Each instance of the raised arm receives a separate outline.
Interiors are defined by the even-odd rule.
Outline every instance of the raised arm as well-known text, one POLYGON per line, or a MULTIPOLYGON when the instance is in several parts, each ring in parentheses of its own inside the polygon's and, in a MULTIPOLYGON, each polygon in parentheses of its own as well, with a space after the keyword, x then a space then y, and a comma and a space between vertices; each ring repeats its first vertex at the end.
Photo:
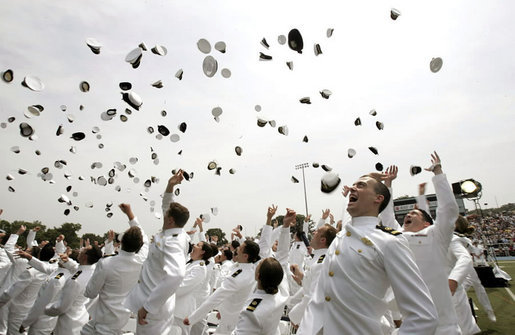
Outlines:
POLYGON ((432 165, 425 170, 434 172, 434 177, 432 178, 438 202, 436 214, 436 219, 434 225, 436 234, 442 241, 442 246, 447 250, 452 238, 455 227, 455 223, 459 213, 458 206, 450 185, 449 184, 445 175, 442 170, 441 161, 437 153, 435 152, 431 156, 432 165))
POLYGON ((26 241, 27 247, 28 248, 32 247, 33 243, 35 240, 35 238, 38 230, 39 232, 40 228, 41 227, 37 226, 36 227, 30 230, 27 237, 26 241))
POLYGON ((453 296, 458 286, 463 283, 469 271, 473 271, 473 267, 472 258, 465 247, 461 243, 457 238, 453 238, 450 244, 449 249, 449 256, 451 261, 456 260, 453 267, 450 272, 448 279, 449 283, 449 288, 453 296))
POLYGON ((137 227, 140 229, 143 239, 143 244, 139 251, 136 254, 136 260, 142 264, 148 256, 149 246, 149 238, 145 233, 137 218, 133 212, 130 204, 123 203, 119 205, 120 210, 126 215, 129 221, 129 227, 137 227))
POLYGON ((427 214, 431 215, 426 197, 425 195, 426 183, 423 183, 419 184, 419 193, 417 197, 416 196, 417 206, 420 210, 424 210, 427 214))
POLYGON ((262 259, 272 256, 272 220, 277 210, 277 206, 272 204, 270 208, 269 206, 266 215, 267 219, 265 224, 261 232, 261 236, 259 240, 260 253, 259 255, 262 259))
POLYGON ((276 258, 282 266, 285 273, 288 273, 288 268, 287 263, 289 254, 290 240, 290 226, 295 224, 296 220, 296 212, 291 209, 287 209, 287 212, 283 219, 283 226, 281 229, 280 233, 278 246, 276 254, 276 258))
POLYGON ((173 201, 173 193, 175 186, 179 185, 182 181, 184 178, 182 169, 179 169, 168 181, 167 186, 163 195, 162 206, 163 216, 164 220, 166 218, 166 214, 168 210, 170 205, 173 201))
POLYGON ((387 186, 390 192, 390 199, 386 208, 378 215, 381 221, 383 226, 392 228, 395 230, 400 230, 401 228, 400 224, 396 221, 393 202, 393 191, 392 186, 393 182, 396 178, 398 173, 398 167, 394 165, 390 165, 386 170, 384 174, 378 174, 377 180, 384 181, 385 186, 387 186))

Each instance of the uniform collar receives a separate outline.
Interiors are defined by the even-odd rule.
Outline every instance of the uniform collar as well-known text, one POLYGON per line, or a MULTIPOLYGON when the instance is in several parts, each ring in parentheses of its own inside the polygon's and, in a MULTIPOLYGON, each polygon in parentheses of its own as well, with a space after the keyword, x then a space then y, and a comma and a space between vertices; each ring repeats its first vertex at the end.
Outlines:
POLYGON ((118 252, 119 255, 122 256, 131 256, 135 254, 135 252, 128 252, 121 249, 118 252))
POLYGON ((244 269, 248 269, 253 268, 255 264, 253 263, 242 263, 236 262, 236 267, 244 269))
POLYGON ((315 259, 322 255, 326 253, 328 249, 327 248, 323 248, 321 249, 313 250, 313 259, 315 259))
POLYGON ((374 216, 362 216, 360 217, 353 217, 351 222, 350 223, 354 228, 363 229, 368 229, 375 228, 379 223, 379 218, 374 216))
POLYGON ((162 235, 168 236, 183 233, 184 231, 184 229, 182 228, 171 228, 167 229, 162 232, 164 234, 162 235))

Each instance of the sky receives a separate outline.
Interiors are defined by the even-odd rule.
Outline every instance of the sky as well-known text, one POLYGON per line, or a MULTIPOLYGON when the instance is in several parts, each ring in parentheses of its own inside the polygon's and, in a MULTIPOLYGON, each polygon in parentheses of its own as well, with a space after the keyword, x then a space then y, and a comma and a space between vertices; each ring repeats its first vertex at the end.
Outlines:
MULTIPOLYGON (((82 232, 102 234, 108 230, 123 231, 127 226, 126 219, 116 205, 129 202, 146 231, 152 234, 161 228, 160 199, 172 170, 181 168, 195 176, 179 185, 180 195, 175 199, 190 209, 192 217, 186 227, 190 227, 199 214, 210 214, 205 228, 220 227, 228 234, 239 223, 248 235, 256 234, 265 221, 267 206, 279 205, 278 216, 290 208, 305 215, 302 173, 295 165, 309 162, 305 175, 308 212, 317 220, 326 207, 338 218, 343 214, 341 187, 327 195, 319 190, 324 171, 311 163, 328 164, 344 183, 350 185, 361 175, 375 170, 375 163, 399 165, 399 175, 394 183, 393 196, 416 195, 419 183, 428 182, 428 193, 434 192, 429 171, 410 177, 410 165, 429 167, 431 153, 437 150, 450 183, 473 177, 484 186, 480 203, 486 209, 514 201, 515 182, 510 176, 514 163, 515 24, 510 14, 515 11, 515 3, 508 1, 299 1, 97 1, 30 1, 4 1, 0 15, 0 72, 12 69, 15 78, 10 84, 0 80, 0 134, 0 206, 5 220, 39 220, 49 228, 67 222, 82 223, 82 232), (144 103, 137 111, 121 99, 119 82, 130 82, 144 103), (299 29, 305 43, 301 54, 278 42, 278 35, 287 35, 290 30, 299 29), (143 42, 148 48, 136 70, 124 60, 127 54, 143 42), (101 186, 90 181, 109 174, 116 161, 127 166, 124 171, 117 170, 112 184, 101 186), (211 79, 202 72, 202 62, 208 54, 218 61, 218 71, 211 79), (25 76, 37 76, 46 87, 38 93, 20 85, 25 76), (20 135, 20 122, 30 123, 38 137, 31 140, 20 135), (181 140, 172 143, 170 135, 156 138, 158 125, 164 125, 181 140), (38 104, 45 108, 38 117, 25 118, 26 107, 38 104), (88 38, 95 38, 103 45, 98 56, 85 45, 88 38), (438 56, 444 61, 440 72, 431 73, 429 63, 438 56), (211 53, 203 54, 196 45, 201 38, 211 42, 211 53), (276 121, 276 126, 257 127, 257 117, 276 121), (100 118, 107 109, 117 109, 117 115, 108 122, 100 118), (149 50, 157 44, 167 48, 166 56, 158 56, 149 50), (42 180, 40 174, 42 168, 49 167, 53 183, 42 180), (222 169, 219 176, 206 168, 213 159, 222 169), (217 106, 224 110, 217 123, 211 112, 217 106), (218 41, 226 42, 225 54, 213 49, 218 41), (70 137, 74 132, 84 132, 86 138, 77 142, 70 137), (397 8, 402 15, 395 21, 390 18, 390 9, 397 8), (91 84, 88 93, 78 90, 82 80, 91 84), (73 202, 71 206, 57 201, 63 193, 73 202), (324 100, 319 92, 327 88, 333 94, 324 100), (259 52, 272 56, 270 61, 259 61, 259 52), (154 177, 158 181, 146 189, 143 182, 154 177), (288 135, 279 134, 278 126, 288 126, 288 135), (315 56, 314 44, 319 43, 323 54, 315 56), (53 163, 62 159, 68 164, 58 169, 53 163), (220 75, 223 68, 231 70, 229 79, 220 75), (346 155, 350 147, 358 152, 352 159, 346 155), (177 128, 183 121, 188 125, 185 134, 177 128), (299 99, 310 96, 311 104, 300 104, 299 99), (174 76, 180 68, 184 73, 181 81, 174 76), (107 218, 106 205, 111 204, 112 217, 107 218), (235 154, 236 145, 242 148, 241 157, 235 154), (376 128, 376 120, 384 124, 384 130, 376 128), (335 29, 332 36, 327 38, 327 28, 335 29), (162 89, 151 85, 161 79, 162 89), (60 124, 64 134, 55 136, 60 124), (120 120, 120 114, 129 117, 125 123, 120 120), (367 149, 376 146, 378 156, 367 149), (133 157, 139 158, 135 165, 128 162, 133 157), (101 163, 101 168, 91 168, 96 161, 101 163), (150 134, 147 130, 151 125, 157 131, 150 134), (159 161, 152 160, 152 153, 157 153, 159 161), (259 42, 265 37, 268 49, 259 42), (362 126, 353 125, 359 116, 362 126), (293 71, 285 65, 293 61, 293 71), (18 145, 20 153, 10 150, 18 145), (292 175, 301 182, 293 184, 292 175), (101 130, 93 135, 93 126, 101 130), (368 114, 374 108, 377 116, 368 114)), ((467 208, 473 209, 473 202, 466 201, 467 208)))

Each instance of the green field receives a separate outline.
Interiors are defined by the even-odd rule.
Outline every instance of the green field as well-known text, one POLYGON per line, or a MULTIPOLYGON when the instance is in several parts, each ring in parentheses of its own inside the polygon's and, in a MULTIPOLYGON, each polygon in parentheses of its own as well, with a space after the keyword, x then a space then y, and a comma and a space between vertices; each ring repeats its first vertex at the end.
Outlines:
MULTIPOLYGON (((478 317, 477 322, 482 331, 480 334, 484 335, 489 334, 499 334, 508 335, 515 334, 515 302, 506 290, 506 288, 485 288, 488 294, 498 322, 491 323, 486 314, 482 309, 478 302, 473 290, 472 288, 467 293, 473 300, 475 304, 480 309, 475 311, 478 317)), ((513 278, 515 278, 515 261, 499 261, 499 266, 513 278)), ((515 295, 515 289, 514 280, 510 282, 511 286, 507 288, 515 295)))

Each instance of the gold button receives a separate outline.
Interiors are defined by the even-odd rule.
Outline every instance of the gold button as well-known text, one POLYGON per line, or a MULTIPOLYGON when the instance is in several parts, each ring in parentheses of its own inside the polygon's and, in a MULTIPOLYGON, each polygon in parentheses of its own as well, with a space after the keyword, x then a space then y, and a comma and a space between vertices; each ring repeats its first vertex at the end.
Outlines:
POLYGON ((340 253, 339 249, 336 249, 335 252, 336 255, 339 255, 340 253))
POLYGON ((329 296, 326 296, 325 299, 328 303, 331 299, 329 296))
POLYGON ((351 232, 349 231, 347 231, 346 234, 346 236, 351 236, 351 232))
POLYGON ((333 277, 334 276, 334 272, 330 271, 329 274, 330 277, 333 277))
POLYGON ((360 253, 363 251, 360 249, 357 250, 359 254, 360 253))

